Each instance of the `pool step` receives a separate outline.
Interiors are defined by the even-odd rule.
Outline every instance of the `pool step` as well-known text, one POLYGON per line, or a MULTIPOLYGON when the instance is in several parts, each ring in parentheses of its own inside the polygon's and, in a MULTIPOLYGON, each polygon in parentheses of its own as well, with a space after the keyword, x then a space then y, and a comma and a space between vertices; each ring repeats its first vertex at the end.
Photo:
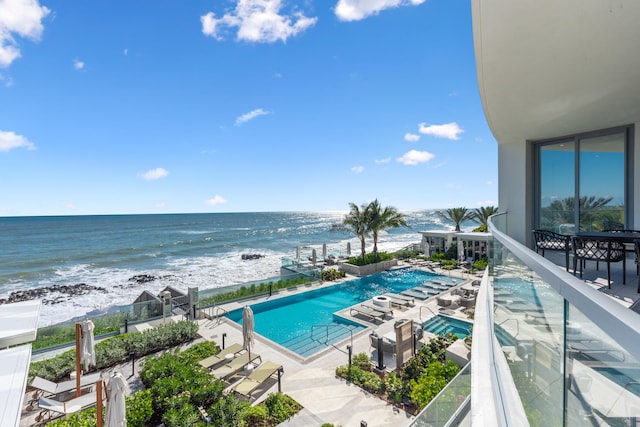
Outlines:
POLYGON ((325 348, 329 345, 333 344, 349 337, 350 333, 343 328, 334 327, 334 328, 330 327, 327 335, 324 331, 316 330, 313 337, 311 334, 306 334, 292 339, 282 344, 289 349, 305 357, 309 356, 325 348))

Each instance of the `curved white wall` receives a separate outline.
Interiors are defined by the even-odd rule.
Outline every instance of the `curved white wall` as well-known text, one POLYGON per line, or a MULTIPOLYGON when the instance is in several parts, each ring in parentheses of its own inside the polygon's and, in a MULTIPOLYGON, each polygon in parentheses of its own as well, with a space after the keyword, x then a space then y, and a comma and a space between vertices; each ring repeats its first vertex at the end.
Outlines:
MULTIPOLYGON (((527 183, 531 167, 526 148, 527 140, 543 139, 640 122, 640 1, 634 0, 525 0, 515 1, 493 0, 472 0, 474 42, 479 90, 488 124, 499 144, 499 205, 501 210, 510 212, 509 234, 523 243, 528 238, 526 230, 530 230, 531 195, 527 183)), ((635 224, 640 224, 640 219, 636 213, 635 224)))

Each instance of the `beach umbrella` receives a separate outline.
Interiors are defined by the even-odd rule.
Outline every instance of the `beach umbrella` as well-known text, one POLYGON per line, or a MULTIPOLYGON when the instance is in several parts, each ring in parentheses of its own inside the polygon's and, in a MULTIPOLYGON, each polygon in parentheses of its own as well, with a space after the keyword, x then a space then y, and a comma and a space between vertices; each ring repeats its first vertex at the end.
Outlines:
POLYGON ((326 243, 323 243, 322 248, 322 253, 323 259, 326 259, 327 255, 327 248, 326 243))
POLYGON ((347 256, 350 257, 351 255, 351 243, 349 242, 347 242, 347 250, 346 248, 347 256))
POLYGON ((250 352, 254 337, 254 317, 252 309, 248 305, 243 309, 242 318, 243 346, 243 348, 247 350, 249 354, 249 360, 251 360, 250 352))
POLYGON ((108 381, 107 388, 107 406, 104 427, 123 427, 127 425, 126 414, 125 396, 127 393, 127 384, 123 376, 120 372, 115 372, 108 381))
POLYGON ((458 257, 461 262, 464 261, 464 245, 462 240, 458 240, 457 243, 457 247, 458 257))
POLYGON ((317 254, 315 249, 313 249, 312 252, 312 264, 315 265, 316 263, 317 258, 317 254))

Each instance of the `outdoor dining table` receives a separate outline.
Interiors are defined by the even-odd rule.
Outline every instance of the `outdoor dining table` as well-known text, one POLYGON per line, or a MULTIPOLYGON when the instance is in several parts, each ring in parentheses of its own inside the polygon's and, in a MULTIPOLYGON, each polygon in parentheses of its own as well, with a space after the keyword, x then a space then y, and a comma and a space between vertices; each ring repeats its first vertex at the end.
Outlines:
MULTIPOLYGON (((640 230, 636 231, 624 230, 626 231, 591 231, 579 232, 575 233, 576 236, 613 241, 625 244, 634 244, 634 240, 640 239, 640 230)), ((623 284, 627 283, 626 282, 626 271, 623 271, 623 284)), ((640 294, 640 281, 638 287, 638 291, 640 294)))

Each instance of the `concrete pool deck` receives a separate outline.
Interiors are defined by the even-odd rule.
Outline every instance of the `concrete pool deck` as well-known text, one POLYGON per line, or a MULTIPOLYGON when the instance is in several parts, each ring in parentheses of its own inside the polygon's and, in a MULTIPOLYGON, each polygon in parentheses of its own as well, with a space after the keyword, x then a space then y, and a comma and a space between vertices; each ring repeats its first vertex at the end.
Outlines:
MULTIPOLYGON (((281 390, 303 405, 303 410, 281 425, 289 427, 319 426, 325 423, 332 423, 336 426, 360 426, 363 420, 367 426, 405 426, 414 419, 412 415, 345 381, 335 375, 335 368, 348 363, 347 345, 351 343, 347 340, 306 359, 256 334, 252 352, 260 355, 263 362, 268 361, 283 365, 284 371, 281 380, 281 390)), ((415 306, 402 310, 394 310, 393 316, 382 322, 374 322, 348 315, 349 310, 345 309, 347 317, 368 327, 353 336, 353 354, 365 353, 371 356, 373 352, 369 342, 369 334, 374 331, 381 336, 394 330, 394 323, 400 319, 423 321, 442 311, 434 297, 426 301, 415 301, 415 306)), ((211 320, 205 319, 198 320, 200 337, 195 342, 210 340, 221 346, 224 334, 225 347, 235 343, 242 343, 242 326, 223 317, 211 320)), ((262 297, 226 304, 220 307, 227 311, 242 307, 248 303, 255 303, 332 285, 357 278, 350 275, 343 280, 285 290, 271 296, 262 297)), ((136 391, 142 387, 138 374, 144 359, 136 359, 134 373, 130 362, 102 371, 108 373, 116 369, 125 375, 131 391, 136 391)), ((25 399, 20 426, 37 425, 35 418, 39 411, 35 408, 29 408, 27 404, 31 393, 25 399)), ((411 267, 438 274, 463 279, 456 287, 463 285, 469 279, 477 279, 457 271, 448 272, 415 265, 411 267)), ((278 390, 277 382, 275 378, 254 394, 256 404, 272 393, 278 390)), ((447 314, 467 319, 462 307, 455 308, 447 307, 447 314)), ((385 358, 384 363, 391 369, 395 367, 395 360, 385 358)))
MULTIPOLYGON (((256 334, 255 343, 252 350, 261 355, 262 361, 269 361, 283 365, 284 373, 281 379, 282 392, 288 394, 304 407, 302 411, 282 425, 294 427, 319 426, 324 423, 346 426, 360 426, 363 420, 369 426, 407 425, 414 417, 410 414, 345 381, 334 374, 337 366, 348 364, 347 342, 342 342, 309 358, 305 359, 256 334)), ((415 301, 415 306, 402 310, 394 309, 393 316, 382 322, 378 321, 374 322, 348 315, 349 309, 342 310, 341 314, 366 326, 366 329, 353 336, 353 355, 360 353, 373 354, 369 341, 369 334, 374 331, 381 336, 394 330, 394 323, 400 319, 423 321, 442 311, 434 297, 426 301, 415 301)), ((225 333, 225 346, 235 343, 242 343, 242 331, 239 325, 225 318, 212 320, 200 320, 199 334, 205 339, 214 341, 220 346, 225 333)), ((317 288, 329 286, 358 278, 349 276, 343 280, 284 292, 277 295, 252 299, 251 304, 317 288)), ((458 272, 425 270, 430 272, 462 279, 457 287, 467 283, 468 275, 458 272)), ((268 389, 261 390, 255 402, 260 402, 271 392, 277 391, 277 383, 275 379, 268 389)), ((447 314, 467 319, 462 307, 453 308, 447 307, 447 314)), ((250 300, 223 305, 223 309, 229 311, 242 307, 250 300)), ((394 361, 385 359, 385 364, 391 368, 395 366, 394 361)))

